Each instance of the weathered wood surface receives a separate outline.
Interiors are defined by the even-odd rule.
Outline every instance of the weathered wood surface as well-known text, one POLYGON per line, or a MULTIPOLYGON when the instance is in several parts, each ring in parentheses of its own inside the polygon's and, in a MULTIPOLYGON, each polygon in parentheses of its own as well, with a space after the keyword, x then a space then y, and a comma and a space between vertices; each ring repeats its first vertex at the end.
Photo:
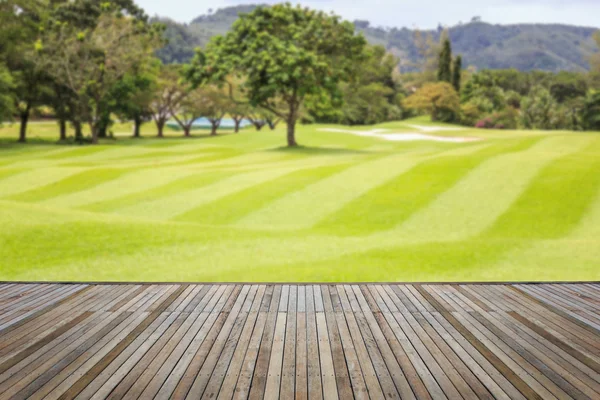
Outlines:
POLYGON ((458 398, 511 399, 600 399, 600 284, 445 284, 431 285, 357 284, 330 285, 258 284, 37 284, 1 283, 0 288, 0 399, 101 399, 106 398, 307 399, 458 398))

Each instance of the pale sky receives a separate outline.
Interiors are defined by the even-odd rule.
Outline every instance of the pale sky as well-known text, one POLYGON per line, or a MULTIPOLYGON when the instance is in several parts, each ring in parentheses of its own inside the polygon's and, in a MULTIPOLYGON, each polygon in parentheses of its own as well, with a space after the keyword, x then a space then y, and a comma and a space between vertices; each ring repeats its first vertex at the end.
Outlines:
MULTIPOLYGON (((446 26, 454 25, 460 22, 467 22, 474 16, 480 16, 485 22, 506 24, 513 23, 559 23, 595 27, 600 27, 600 0, 422 0, 303 0, 289 2, 334 12, 349 20, 362 19, 369 20, 374 26, 434 28, 440 23, 446 26)), ((239 4, 276 3, 280 1, 265 0, 261 1, 216 0, 207 1, 180 0, 135 0, 139 5, 144 8, 149 15, 165 16, 180 22, 189 22, 197 16, 206 13, 210 9, 216 9, 239 4)))

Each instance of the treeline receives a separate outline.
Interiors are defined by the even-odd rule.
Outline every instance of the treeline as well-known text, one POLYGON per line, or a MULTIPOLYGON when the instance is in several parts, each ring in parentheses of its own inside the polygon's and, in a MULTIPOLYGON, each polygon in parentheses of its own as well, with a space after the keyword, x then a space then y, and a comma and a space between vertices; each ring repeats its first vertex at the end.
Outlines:
MULTIPOLYGON (((408 109, 421 113, 429 113, 433 120, 458 123, 479 128, 510 129, 573 130, 600 130, 600 55, 596 54, 590 58, 591 71, 587 73, 565 72, 556 73, 537 71, 521 72, 514 69, 474 71, 470 69, 462 71, 459 57, 452 61, 450 39, 444 35, 440 45, 424 40, 423 51, 423 62, 419 72, 401 77, 405 86, 411 93, 402 104, 408 109)), ((595 35, 595 40, 600 48, 600 32, 595 35)))
POLYGON ((232 117, 237 133, 243 119, 250 120, 257 130, 267 125, 273 130, 280 119, 268 111, 234 101, 229 94, 229 87, 240 85, 239 81, 215 84, 194 85, 184 78, 184 65, 163 65, 156 54, 164 47, 164 25, 150 21, 143 11, 131 0, 113 0, 108 2, 93 0, 54 1, 48 2, 33 0, 8 0, 0 4, 0 121, 18 121, 20 126, 18 141, 26 142, 29 120, 33 117, 49 117, 57 120, 59 140, 97 143, 99 139, 110 135, 111 126, 118 120, 134 121, 133 137, 139 137, 142 124, 152 121, 156 124, 157 137, 162 137, 167 120, 173 119, 180 125, 185 135, 189 136, 194 120, 203 116, 211 122, 213 136, 225 115, 232 117))

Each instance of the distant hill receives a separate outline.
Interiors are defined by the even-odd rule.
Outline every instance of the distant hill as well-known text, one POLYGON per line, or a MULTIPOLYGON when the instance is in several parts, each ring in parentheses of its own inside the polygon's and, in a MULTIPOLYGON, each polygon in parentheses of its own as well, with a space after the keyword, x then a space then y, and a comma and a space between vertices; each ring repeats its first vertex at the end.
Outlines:
MULTIPOLYGON (((587 60, 591 54, 597 50, 591 36, 597 29, 593 28, 554 24, 533 24, 495 25, 475 20, 469 23, 450 27, 449 32, 454 52, 463 55, 465 65, 483 69, 495 69, 514 68, 524 71, 534 70, 557 71, 563 70, 576 71, 585 71, 588 67, 587 60)), ((244 5, 220 9, 213 13, 197 17, 188 24, 180 24, 167 19, 156 18, 167 25, 166 36, 170 43, 158 53, 164 62, 185 62, 189 60, 195 47, 204 46, 212 36, 226 33, 237 18, 238 14, 252 11, 257 5, 244 5)), ((414 38, 415 30, 404 28, 385 28, 371 26, 368 21, 355 21, 356 29, 362 32, 370 43, 383 45, 389 50, 400 57, 403 68, 408 69, 419 57, 414 38)), ((431 34, 437 42, 443 29, 421 31, 427 35, 431 34)))

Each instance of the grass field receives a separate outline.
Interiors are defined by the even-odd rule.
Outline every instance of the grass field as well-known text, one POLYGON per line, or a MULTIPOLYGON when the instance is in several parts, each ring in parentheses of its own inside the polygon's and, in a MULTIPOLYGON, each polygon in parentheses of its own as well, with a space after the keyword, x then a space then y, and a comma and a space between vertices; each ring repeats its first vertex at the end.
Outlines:
MULTIPOLYGON (((16 145, 16 126, 0 128, 0 280, 155 281, 451 281, 600 280, 600 134, 567 132, 439 131, 434 135, 479 137, 484 140, 469 143, 397 142, 319 130, 322 126, 299 126, 298 140, 306 147, 290 150, 283 147, 285 126, 275 132, 250 130, 211 138, 197 131, 194 138, 138 139, 118 138, 97 146, 55 145, 56 126, 50 122, 31 125, 32 144, 16 145)), ((395 132, 415 132, 411 124, 432 125, 421 119, 377 126, 395 132)), ((128 125, 114 127, 117 135, 129 132, 128 125)))

